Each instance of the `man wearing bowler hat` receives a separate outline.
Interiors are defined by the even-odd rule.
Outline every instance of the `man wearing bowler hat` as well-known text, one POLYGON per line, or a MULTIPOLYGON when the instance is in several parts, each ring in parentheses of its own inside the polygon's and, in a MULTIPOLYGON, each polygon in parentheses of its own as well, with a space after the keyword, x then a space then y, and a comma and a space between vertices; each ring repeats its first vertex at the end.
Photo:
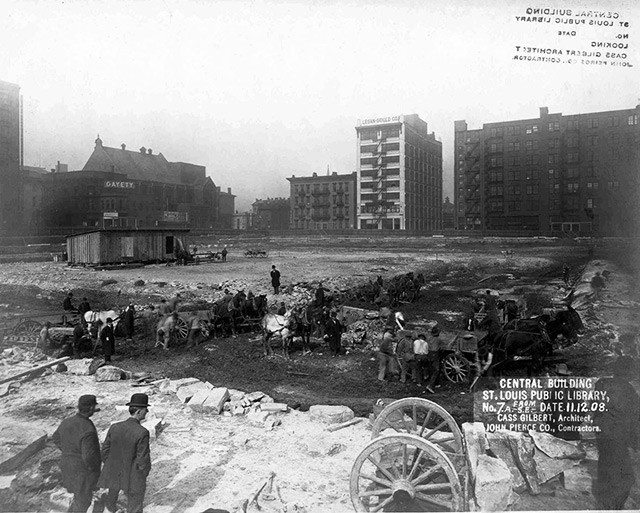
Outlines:
POLYGON ((132 395, 130 403, 128 403, 130 416, 127 420, 113 424, 109 429, 102 447, 102 459, 105 464, 98 484, 102 488, 108 488, 108 494, 106 500, 106 506, 109 511, 115 512, 120 489, 127 495, 127 513, 142 513, 146 487, 146 480, 151 467, 149 444, 150 432, 139 423, 145 419, 149 407, 148 396, 143 393, 137 393, 132 395))
POLYGON ((92 493, 95 488, 100 474, 101 463, 100 446, 96 429, 90 418, 95 412, 100 411, 95 395, 82 395, 78 401, 78 413, 64 420, 57 429, 52 436, 52 440, 62 453, 60 466, 64 485, 69 492, 74 494, 73 500, 69 507, 68 512, 86 512, 92 501, 92 493))

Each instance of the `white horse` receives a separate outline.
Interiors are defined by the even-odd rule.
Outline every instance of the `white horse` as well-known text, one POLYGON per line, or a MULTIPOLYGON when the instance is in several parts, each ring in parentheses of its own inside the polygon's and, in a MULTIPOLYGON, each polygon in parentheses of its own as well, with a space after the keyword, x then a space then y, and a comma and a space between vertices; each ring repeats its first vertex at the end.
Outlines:
POLYGON ((265 356, 272 356, 273 352, 270 341, 271 337, 279 335, 282 340, 283 356, 288 358, 288 353, 293 334, 290 328, 291 324, 291 311, 287 311, 285 315, 267 314, 261 319, 261 326, 263 334, 263 344, 265 356))
POLYGON ((102 321, 102 325, 105 325, 108 318, 112 319, 114 328, 115 329, 119 320, 121 313, 115 310, 106 310, 104 311, 91 311, 85 312, 84 316, 84 320, 86 321, 88 330, 91 330, 92 323, 97 323, 98 320, 102 321))

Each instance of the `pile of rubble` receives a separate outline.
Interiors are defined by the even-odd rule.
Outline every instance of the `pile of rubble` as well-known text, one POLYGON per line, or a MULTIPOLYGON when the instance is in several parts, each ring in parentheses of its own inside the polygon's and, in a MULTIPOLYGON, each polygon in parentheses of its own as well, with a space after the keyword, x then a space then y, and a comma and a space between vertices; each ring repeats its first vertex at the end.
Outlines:
POLYGON ((482 422, 464 423, 462 429, 467 450, 467 455, 474 492, 475 506, 483 511, 503 511, 517 502, 520 494, 527 493, 535 496, 541 493, 543 485, 550 483, 555 479, 560 481, 565 489, 583 493, 591 490, 591 474, 588 467, 597 461, 597 449, 586 441, 567 441, 546 433, 531 431, 527 433, 504 430, 488 433, 482 422))

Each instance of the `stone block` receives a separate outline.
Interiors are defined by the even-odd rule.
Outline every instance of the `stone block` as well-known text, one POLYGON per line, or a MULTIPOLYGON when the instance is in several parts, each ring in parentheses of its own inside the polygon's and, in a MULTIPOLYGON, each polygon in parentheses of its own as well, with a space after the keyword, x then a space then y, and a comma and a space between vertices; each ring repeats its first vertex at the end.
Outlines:
POLYGON ((74 495, 68 492, 63 488, 56 488, 50 493, 49 500, 53 508, 53 511, 68 511, 70 506, 73 501, 74 495))
POLYGON ((209 393, 207 399, 203 402, 202 406, 204 410, 218 414, 222 412, 225 402, 227 402, 229 398, 229 394, 227 389, 223 387, 218 388, 213 388, 209 393))
POLYGON ((477 459, 477 468, 475 484, 475 494, 476 501, 481 511, 505 511, 507 507, 512 499, 512 493, 513 479, 508 467, 502 460, 488 456, 484 454, 480 454, 477 459))
POLYGON ((513 489, 517 492, 522 492, 528 489, 527 483, 524 478, 517 464, 511 451, 509 440, 504 431, 486 433, 491 451, 506 464, 512 474, 513 482, 513 489))
POLYGON ((199 391, 208 391, 212 388, 205 383, 200 381, 196 381, 179 387, 177 390, 176 395, 182 403, 186 403, 199 391))
POLYGON ((261 400, 261 399, 265 397, 266 394, 262 393, 264 392, 257 391, 244 395, 246 396, 243 397, 252 402, 256 402, 261 400))
POLYGON ((535 446, 532 439, 527 434, 519 432, 515 432, 509 431, 508 438, 512 454, 518 467, 522 474, 532 494, 536 495, 540 493, 539 483, 536 465, 534 458, 535 446))
POLYGON ((198 390, 194 394, 189 400, 187 404, 191 407, 197 407, 202 406, 205 401, 208 397, 211 391, 207 388, 203 388, 198 390))
POLYGON ((582 459, 586 457, 586 453, 578 444, 578 442, 572 442, 561 439, 547 433, 541 433, 534 431, 529 431, 529 434, 533 440, 537 448, 551 458, 564 458, 578 460, 582 459))
POLYGON ((114 381, 118 381, 122 379, 126 379, 126 373, 121 369, 117 367, 109 365, 105 365, 97 369, 95 373, 95 379, 97 382, 114 381))
POLYGON ((579 492, 591 492, 593 483, 593 477, 587 468, 581 465, 577 465, 564 471, 564 486, 567 490, 579 492))
POLYGON ((261 411, 270 412, 284 412, 288 411, 288 405, 284 403, 261 403, 260 406, 261 411))
POLYGON ((332 424, 340 423, 348 421, 354 418, 355 416, 354 412, 349 407, 342 405, 314 405, 309 408, 310 418, 313 420, 325 423, 332 424))
POLYGON ((20 468, 27 459, 39 451, 46 445, 47 437, 47 433, 43 430, 39 428, 33 427, 27 424, 10 422, 5 419, 0 424, 0 474, 8 473, 16 469, 20 468))
POLYGON ((171 380, 169 384, 169 388, 173 393, 177 393, 178 389, 186 385, 190 385, 195 383, 199 383, 200 381, 199 379, 190 377, 191 378, 183 378, 176 380, 171 380))
POLYGON ((85 359, 69 360, 65 362, 67 369, 67 374, 82 375, 91 375, 91 367, 92 359, 87 358, 85 359))
POLYGON ((543 452, 539 450, 536 450, 534 456, 539 483, 542 484, 546 482, 578 464, 577 460, 572 460, 564 458, 557 459, 549 457, 543 452))
POLYGON ((471 475, 473 481, 476 477, 478 460, 479 456, 484 455, 489 445, 486 435, 484 424, 480 422, 476 422, 472 423, 462 423, 462 433, 465 441, 467 458, 471 475))
POLYGON ((162 424, 162 419, 154 416, 150 416, 152 417, 146 419, 140 424, 144 427, 149 431, 150 435, 150 439, 155 439, 162 424))

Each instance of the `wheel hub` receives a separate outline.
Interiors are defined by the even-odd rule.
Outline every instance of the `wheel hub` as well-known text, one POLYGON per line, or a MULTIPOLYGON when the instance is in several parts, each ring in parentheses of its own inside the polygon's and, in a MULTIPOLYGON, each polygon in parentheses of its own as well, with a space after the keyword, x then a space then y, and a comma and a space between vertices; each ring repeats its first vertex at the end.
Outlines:
POLYGON ((392 492, 395 501, 402 502, 406 502, 415 498, 415 490, 409 480, 405 479, 399 479, 393 483, 392 492))

